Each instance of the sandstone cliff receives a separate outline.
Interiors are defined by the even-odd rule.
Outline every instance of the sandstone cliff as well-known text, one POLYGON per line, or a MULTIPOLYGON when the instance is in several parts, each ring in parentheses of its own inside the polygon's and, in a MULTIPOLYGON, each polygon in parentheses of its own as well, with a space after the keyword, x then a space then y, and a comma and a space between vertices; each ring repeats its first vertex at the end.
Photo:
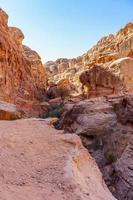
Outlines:
POLYGON ((17 104, 22 104, 22 102, 27 101, 31 101, 35 102, 39 99, 41 94, 44 94, 45 90, 46 82, 46 78, 45 71, 40 58, 38 54, 34 51, 27 47, 22 45, 22 40, 23 42, 24 37, 23 33, 17 28, 8 26, 8 17, 6 13, 1 9, 0 10, 0 100, 10 102, 17 104))
POLYGON ((97 44, 86 53, 78 58, 72 59, 59 59, 54 62, 50 61, 45 64, 47 71, 49 75, 49 81, 52 81, 57 84, 60 80, 64 79, 69 80, 70 84, 74 85, 76 89, 75 93, 79 94, 84 91, 85 93, 89 93, 90 96, 109 95, 107 94, 128 92, 133 91, 132 86, 132 78, 133 74, 132 70, 133 60, 132 61, 133 53, 133 23, 129 23, 115 35, 111 34, 108 36, 104 37, 100 40, 99 40, 97 44), (96 77, 94 81, 95 74, 92 73, 92 68, 96 66, 102 69, 99 70, 98 81, 96 77), (81 73, 85 73, 89 74, 88 80, 86 74, 85 80, 80 82, 79 77, 84 75, 81 73), (115 84, 119 79, 119 84, 117 84, 118 88, 117 89, 115 84), (90 86, 96 85, 95 89, 90 86), (116 90, 112 90, 113 87, 116 90), (122 59, 123 57, 124 61, 122 59), (105 71, 105 73, 102 72, 105 71))

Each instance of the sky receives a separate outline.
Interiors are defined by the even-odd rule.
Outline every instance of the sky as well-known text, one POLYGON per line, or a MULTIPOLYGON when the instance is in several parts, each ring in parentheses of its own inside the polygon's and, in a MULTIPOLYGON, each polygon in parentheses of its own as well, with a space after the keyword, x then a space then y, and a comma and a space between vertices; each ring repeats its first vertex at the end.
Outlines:
POLYGON ((35 50, 39 53, 44 63, 45 62, 51 60, 55 60, 58 58, 71 58, 79 56, 86 52, 90 48, 102 37, 111 33, 115 33, 127 23, 133 21, 133 0, 0 0, 0 7, 8 13, 9 17, 9 25, 19 27, 23 32, 25 36, 23 43, 35 50))

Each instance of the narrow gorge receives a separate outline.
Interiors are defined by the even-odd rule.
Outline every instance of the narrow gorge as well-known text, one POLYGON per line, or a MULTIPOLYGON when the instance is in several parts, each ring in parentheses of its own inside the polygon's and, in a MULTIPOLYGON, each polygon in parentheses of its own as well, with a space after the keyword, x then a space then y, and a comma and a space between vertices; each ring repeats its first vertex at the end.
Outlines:
POLYGON ((99 200, 133 200, 133 23, 131 22, 126 25, 114 35, 105 36, 94 46, 84 54, 76 58, 71 59, 61 58, 55 61, 49 61, 43 64, 38 53, 23 44, 24 35, 20 29, 8 26, 8 16, 4 10, 0 9, 0 200, 7 200, 99 200))

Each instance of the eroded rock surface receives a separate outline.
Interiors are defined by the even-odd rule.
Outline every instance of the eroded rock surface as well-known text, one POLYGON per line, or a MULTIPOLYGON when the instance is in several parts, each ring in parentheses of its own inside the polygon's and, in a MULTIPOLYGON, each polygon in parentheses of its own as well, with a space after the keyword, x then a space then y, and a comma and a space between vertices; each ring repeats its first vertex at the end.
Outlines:
POLYGON ((88 52, 81 56, 74 59, 59 59, 54 62, 48 62, 45 64, 47 71, 49 75, 49 80, 57 84, 61 79, 67 79, 71 84, 75 86, 75 94, 79 94, 83 93, 83 87, 81 86, 86 86, 86 89, 84 89, 84 93, 88 94, 89 92, 90 97, 109 95, 116 93, 118 94, 123 93, 126 91, 128 92, 132 91, 131 85, 132 79, 132 69, 133 63, 132 65, 133 49, 133 23, 128 23, 124 28, 119 31, 114 35, 111 34, 102 38, 95 46, 91 48, 88 52), (101 71, 99 74, 98 82, 92 78, 90 81, 90 76, 95 77, 95 70, 92 69, 96 67, 94 66, 98 66, 101 71), (84 76, 85 72, 89 79, 85 78, 84 82, 80 81, 80 77, 84 76), (93 89, 94 90, 90 89, 91 86, 97 84, 97 90, 93 89), (120 86, 118 83, 117 87, 114 80, 119 80, 120 86), (131 75, 127 72, 130 70, 131 71, 131 75), (115 86, 115 90, 111 89, 115 86), (123 57, 124 61, 121 60, 123 57), (94 75, 91 74, 94 72, 94 75), (119 66, 118 64, 119 61, 119 66))
POLYGON ((115 199, 106 187, 101 174, 95 162, 84 147, 82 145, 78 136, 74 135, 66 135, 62 134, 62 131, 58 131, 50 127, 48 120, 34 119, 30 119, 28 120, 6 121, 0 121, 0 188, 1 186, 0 195, 0 199, 13 200, 25 200, 29 199, 42 200, 54 200, 55 198, 58 200, 69 200, 67 199, 76 200, 115 200, 115 199))
POLYGON ((104 175, 107 184, 114 195, 120 200, 129 200, 133 199, 133 136, 133 95, 127 95, 125 96, 118 96, 102 97, 96 98, 79 102, 75 104, 70 104, 65 106, 66 109, 63 117, 60 123, 61 128, 63 128, 66 132, 78 134, 81 138, 84 144, 92 154, 95 158, 104 175))
POLYGON ((17 104, 21 105, 20 104, 24 101, 30 101, 37 102, 40 98, 41 94, 45 94, 46 81, 46 77, 43 65, 42 66, 41 60, 37 53, 33 51, 27 47, 23 46, 22 43, 24 36, 22 32, 17 28, 8 26, 8 17, 6 13, 1 9, 0 10, 0 100, 17 104))
POLYGON ((109 65, 108 68, 105 68, 101 66, 96 65, 92 67, 88 70, 84 71, 80 76, 80 82, 81 82, 83 86, 83 91, 85 85, 88 89, 87 94, 88 92, 88 97, 92 97, 108 95, 117 94, 123 94, 127 92, 129 93, 133 91, 132 83, 133 79, 132 80, 133 74, 133 59, 128 57, 124 57, 117 60, 116 60, 109 65))
POLYGON ((22 118, 24 115, 24 113, 20 110, 13 104, 0 101, 0 120, 14 120, 22 118))

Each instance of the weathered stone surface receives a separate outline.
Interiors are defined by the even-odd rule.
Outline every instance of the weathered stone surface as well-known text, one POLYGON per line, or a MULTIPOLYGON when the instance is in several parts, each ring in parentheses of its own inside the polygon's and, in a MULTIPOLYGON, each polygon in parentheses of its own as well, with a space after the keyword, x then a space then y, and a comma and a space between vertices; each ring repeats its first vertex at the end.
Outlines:
POLYGON ((108 67, 109 68, 105 68, 101 66, 96 65, 92 67, 88 70, 81 73, 80 77, 80 81, 82 84, 82 89, 83 91, 85 86, 87 88, 87 92, 89 97, 101 96, 115 94, 121 94, 127 92, 132 92, 133 90, 132 84, 133 82, 133 59, 129 57, 123 57, 125 58, 121 58, 111 63, 108 67))
MULTIPOLYGON (((113 71, 110 67, 114 62, 120 58, 127 57, 129 57, 129 59, 133 57, 133 23, 129 23, 115 35, 110 34, 109 36, 106 36, 99 40, 97 44, 94 46, 87 52, 81 56, 77 58, 73 59, 58 59, 57 61, 53 62, 52 61, 45 64, 47 70, 49 74, 49 80, 51 80, 55 83, 59 83, 58 82, 63 79, 66 79, 75 86, 74 88, 76 94, 81 94, 83 91, 82 85, 80 81, 79 77, 88 70, 88 74, 92 72, 92 68, 96 66, 97 65, 101 68, 100 79, 99 87, 97 87, 97 92, 95 91, 91 91, 90 96, 91 97, 109 95, 114 93, 113 89, 112 91, 112 85, 114 89, 114 83, 110 77, 117 77, 113 79, 113 80, 117 78, 121 80, 121 77, 117 76, 119 75, 119 70, 120 68, 115 65, 114 66, 113 71), (105 71, 103 75, 103 70, 105 71), (111 74, 113 75, 108 75, 111 74), (110 87, 111 84, 111 89, 110 87)), ((128 84, 130 84, 128 79, 130 75, 126 73, 125 74, 123 70, 122 75, 127 82, 126 81, 127 90, 129 93, 131 91, 131 87, 130 90, 128 84)), ((119 91, 121 91, 125 92, 125 87, 119 88, 119 84, 118 83, 118 87, 115 93, 119 93, 119 91)), ((132 69, 132 62, 124 61, 127 62, 128 67, 125 66, 126 70, 128 68, 132 69)), ((91 83, 90 85, 86 82, 89 86, 90 87, 96 83, 91 83)), ((84 92, 84 93, 88 93, 88 85, 87 88, 84 92)), ((125 81, 124 84, 125 86, 125 81)))
POLYGON ((0 101, 0 120, 14 120, 19 119, 23 117, 23 112, 21 111, 13 104, 8 103, 0 101))
POLYGON ((46 93, 48 97, 48 98, 52 99, 57 98, 63 96, 61 95, 68 97, 73 94, 74 94, 74 93, 76 89, 74 85, 67 79, 62 79, 62 80, 57 83, 58 84, 53 83, 49 83, 49 86, 47 88, 46 93))
POLYGON ((87 91, 85 91, 87 93, 87 97, 92 97, 108 95, 114 94, 119 88, 119 93, 123 88, 124 87, 122 81, 118 75, 114 74, 108 70, 100 66, 94 65, 96 66, 94 66, 88 70, 81 73, 80 77, 80 81, 82 84, 82 89, 84 94, 84 88, 85 89, 87 89, 87 91))
POLYGON ((127 56, 132 57, 133 57, 133 33, 132 36, 124 41, 119 45, 119 52, 121 57, 127 56))
POLYGON ((50 84, 48 88, 47 89, 47 95, 49 99, 52 99, 60 97, 58 95, 58 85, 56 84, 52 84, 54 83, 50 84))
POLYGON ((133 131, 132 127, 133 123, 133 95, 124 95, 122 96, 112 96, 104 98, 97 98, 89 100, 82 101, 75 104, 66 105, 66 110, 62 119, 60 123, 61 127, 67 132, 71 133, 75 132, 76 134, 80 135, 84 145, 85 145, 95 158, 97 162, 103 173, 106 182, 108 186, 117 199, 122 200, 129 199, 133 199, 133 142, 133 131))
POLYGON ((45 120, 38 119, 31 119, 27 120, 19 120, 11 122, 9 121, 0 121, 0 174, 1 172, 0 183, 1 190, 0 195, 0 199, 13 200, 25 200, 29 199, 36 200, 56 200, 54 199, 61 200, 61 199, 68 200, 68 199, 75 200, 79 199, 82 200, 116 200, 114 198, 107 188, 102 178, 102 176, 94 160, 83 147, 79 138, 75 135, 65 135, 49 126, 45 120))
POLYGON ((40 58, 37 53, 22 45, 22 41, 24 37, 23 33, 17 28, 13 27, 8 27, 7 22, 8 24, 8 17, 6 13, 1 9, 0 10, 0 100, 6 101, 7 102, 16 103, 18 102, 18 98, 20 99, 34 101, 34 102, 39 100, 37 99, 40 99, 41 94, 45 92, 46 81, 45 72, 40 58))
POLYGON ((49 103, 45 101, 40 102, 36 101, 24 100, 26 99, 21 98, 17 98, 16 104, 18 108, 18 109, 22 110, 25 114, 24 113, 24 117, 28 118, 31 117, 38 117, 47 110, 47 109, 49 105, 49 103))
POLYGON ((64 116, 61 122, 61 127, 67 132, 75 133, 81 135, 91 136, 95 136, 103 134, 107 134, 106 133, 111 131, 113 126, 115 126, 117 121, 116 118, 116 114, 113 113, 113 109, 112 105, 108 102, 107 102, 106 98, 97 98, 99 99, 95 99, 82 101, 76 104, 74 104, 72 108, 65 106, 71 110, 66 110, 64 114, 64 116))

